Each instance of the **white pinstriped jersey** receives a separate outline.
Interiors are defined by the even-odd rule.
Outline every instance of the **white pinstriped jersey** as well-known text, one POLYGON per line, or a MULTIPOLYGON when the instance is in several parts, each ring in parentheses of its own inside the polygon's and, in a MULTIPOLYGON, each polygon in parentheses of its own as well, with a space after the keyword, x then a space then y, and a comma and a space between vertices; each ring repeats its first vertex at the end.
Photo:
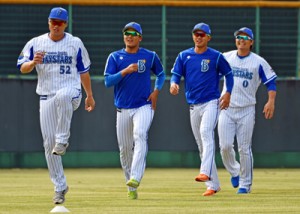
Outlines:
MULTIPOLYGON (((258 55, 252 52, 246 57, 240 58, 237 54, 237 50, 232 50, 234 51, 227 52, 223 54, 224 56, 231 66, 234 78, 234 86, 232 91, 230 103, 230 107, 244 107, 256 104, 256 93, 260 83, 266 84, 277 77, 277 76, 271 67, 267 62, 267 61, 258 55)), ((222 94, 226 93, 226 86, 224 83, 222 94)))
POLYGON ((30 40, 23 49, 18 59, 17 66, 20 68, 23 63, 32 60, 35 52, 44 52, 45 54, 43 61, 43 64, 39 64, 35 66, 38 76, 38 82, 36 92, 40 95, 54 95, 60 89, 66 87, 73 87, 81 89, 80 73, 88 72, 91 64, 88 53, 81 40, 77 37, 75 37, 68 33, 65 33, 65 37, 61 40, 56 42, 50 39, 47 33, 30 40))

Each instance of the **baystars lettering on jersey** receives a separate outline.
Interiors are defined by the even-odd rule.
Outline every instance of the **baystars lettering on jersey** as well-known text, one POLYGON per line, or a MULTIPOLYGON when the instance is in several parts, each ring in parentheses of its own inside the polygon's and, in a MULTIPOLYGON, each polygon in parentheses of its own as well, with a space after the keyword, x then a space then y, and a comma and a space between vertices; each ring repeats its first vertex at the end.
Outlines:
POLYGON ((253 72, 248 71, 248 68, 242 68, 234 67, 233 65, 232 69, 234 78, 235 77, 244 79, 243 83, 243 87, 248 87, 249 83, 248 79, 249 80, 252 80, 253 76, 253 72))
POLYGON ((52 52, 46 53, 45 51, 45 55, 43 59, 43 63, 46 64, 71 64, 72 62, 72 56, 68 56, 68 53, 66 52, 52 52))

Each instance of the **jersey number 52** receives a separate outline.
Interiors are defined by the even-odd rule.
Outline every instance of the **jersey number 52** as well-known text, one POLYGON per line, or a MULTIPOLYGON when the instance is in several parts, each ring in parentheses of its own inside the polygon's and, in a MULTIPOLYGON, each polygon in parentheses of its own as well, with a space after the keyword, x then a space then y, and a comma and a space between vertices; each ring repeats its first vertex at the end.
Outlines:
POLYGON ((71 74, 70 66, 66 65, 61 65, 60 68, 60 74, 71 74))

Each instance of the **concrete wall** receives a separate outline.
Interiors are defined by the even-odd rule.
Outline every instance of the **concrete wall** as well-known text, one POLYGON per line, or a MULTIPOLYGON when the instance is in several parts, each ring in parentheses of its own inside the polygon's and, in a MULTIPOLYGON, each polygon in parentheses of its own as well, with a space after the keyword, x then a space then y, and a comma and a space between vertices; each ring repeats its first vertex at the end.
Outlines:
MULTIPOLYGON (((0 79, 0 85, 1 97, 0 104, 1 108, 0 115, 0 156, 9 153, 13 154, 38 153, 43 153, 42 140, 39 124, 39 97, 35 92, 36 80, 0 79)), ((257 106, 256 122, 253 139, 253 152, 257 154, 272 153, 287 153, 291 152, 296 153, 300 153, 299 134, 299 130, 300 112, 298 108, 300 100, 299 93, 300 81, 292 80, 277 80, 278 92, 276 106, 275 117, 271 120, 265 120, 262 113, 263 107, 267 99, 265 86, 261 86, 257 94, 257 98, 258 102, 257 106)), ((96 109, 90 113, 85 112, 83 102, 79 109, 74 113, 71 131, 70 145, 68 152, 80 153, 85 152, 118 152, 115 130, 115 123, 116 117, 115 108, 113 104, 113 88, 106 89, 102 80, 92 80, 93 87, 96 103, 96 109)), ((154 152, 188 153, 191 152, 197 154, 197 148, 190 127, 188 107, 183 92, 176 97, 169 95, 169 81, 166 81, 165 85, 159 97, 157 109, 149 135, 149 151, 154 152)), ((218 144, 217 132, 216 134, 216 143, 218 144)))

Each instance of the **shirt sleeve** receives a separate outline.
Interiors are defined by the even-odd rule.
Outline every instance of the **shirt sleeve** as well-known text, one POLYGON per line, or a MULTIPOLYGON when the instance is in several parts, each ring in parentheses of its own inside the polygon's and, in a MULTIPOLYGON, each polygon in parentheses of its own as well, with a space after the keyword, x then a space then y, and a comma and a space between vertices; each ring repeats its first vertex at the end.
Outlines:
POLYGON ((17 63, 17 67, 20 69, 23 63, 28 62, 32 60, 33 60, 34 55, 33 40, 32 38, 24 47, 18 58, 17 63))
POLYGON ((160 59, 156 53, 154 51, 153 53, 153 58, 151 68, 154 74, 156 75, 155 86, 156 89, 161 90, 163 86, 165 79, 165 75, 164 71, 163 66, 160 59))
POLYGON ((262 58, 261 61, 259 68, 259 75, 262 81, 265 85, 269 82, 277 78, 277 77, 276 73, 275 73, 270 65, 262 58))
POLYGON ((91 63, 87 49, 86 49, 81 40, 79 40, 79 47, 77 55, 77 62, 76 66, 79 73, 84 73, 89 71, 91 63))
POLYGON ((171 75, 172 73, 171 80, 170 82, 173 83, 173 82, 177 84, 179 84, 184 71, 183 68, 182 58, 182 54, 180 53, 177 57, 174 64, 172 69, 171 70, 171 75))
POLYGON ((218 60, 218 65, 217 63, 218 69, 217 69, 218 71, 220 76, 225 76, 229 74, 230 73, 232 73, 232 70, 228 62, 221 53, 218 60))

